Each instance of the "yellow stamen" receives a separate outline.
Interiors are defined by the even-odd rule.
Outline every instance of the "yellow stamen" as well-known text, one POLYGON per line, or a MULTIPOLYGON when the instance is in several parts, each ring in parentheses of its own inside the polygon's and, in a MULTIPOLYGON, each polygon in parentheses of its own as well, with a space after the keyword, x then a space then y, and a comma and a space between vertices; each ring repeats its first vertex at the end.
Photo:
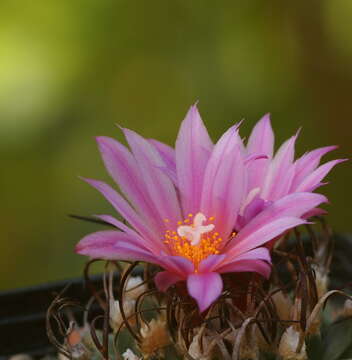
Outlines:
MULTIPOLYGON (((172 255, 185 257, 193 263, 195 267, 196 273, 198 270, 199 263, 211 255, 220 253, 220 247, 223 241, 218 232, 214 231, 214 225, 209 227, 210 223, 197 225, 193 224, 188 227, 196 230, 200 228, 205 230, 200 232, 200 239, 195 244, 194 240, 192 246, 192 239, 188 232, 183 233, 182 231, 166 230, 164 243, 168 246, 172 254, 172 255)), ((178 221, 176 225, 181 226, 190 222, 189 218, 193 218, 193 214, 188 214, 188 218, 182 221, 178 221)), ((207 221, 211 221, 215 217, 210 217, 207 221)))

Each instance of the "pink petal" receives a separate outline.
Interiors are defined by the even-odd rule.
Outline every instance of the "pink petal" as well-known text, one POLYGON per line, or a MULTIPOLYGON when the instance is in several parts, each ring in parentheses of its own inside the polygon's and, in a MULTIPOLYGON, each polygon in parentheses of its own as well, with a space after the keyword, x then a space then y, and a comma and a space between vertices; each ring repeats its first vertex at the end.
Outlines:
MULTIPOLYGON (((240 255, 250 250, 260 246, 280 235, 287 230, 302 224, 306 223, 306 221, 295 217, 283 217, 278 219, 269 221, 263 225, 259 227, 253 229, 253 232, 249 233, 246 230, 246 235, 243 235, 241 230, 239 233, 234 239, 230 249, 226 251, 228 261, 234 260, 240 255)), ((245 227, 243 230, 247 229, 245 227)))
POLYGON ((259 215, 254 218, 250 224, 248 224, 248 231, 250 231, 250 228, 254 227, 260 224, 280 217, 287 216, 301 217, 304 214, 311 209, 318 206, 323 203, 328 201, 324 195, 320 194, 305 192, 290 194, 272 203, 268 206, 259 215))
POLYGON ((307 219, 311 218, 309 217, 320 216, 328 214, 328 212, 326 210, 318 208, 315 208, 302 215, 302 218, 307 219))
POLYGON ((221 254, 223 255, 211 255, 209 256, 205 259, 201 261, 198 268, 198 272, 201 273, 206 273, 211 272, 218 267, 222 263, 226 256, 227 255, 221 254))
POLYGON ((248 165, 252 163, 256 160, 268 159, 268 156, 263 154, 253 154, 246 156, 244 159, 244 165, 248 165))
POLYGON ((193 263, 186 258, 185 258, 181 256, 163 256, 162 259, 164 265, 162 266, 171 272, 178 274, 180 277, 184 278, 188 275, 194 272, 194 267, 193 263))
POLYGON ((160 170, 164 165, 164 163, 158 152, 152 144, 133 131, 126 129, 122 129, 135 157, 142 175, 142 179, 144 182, 150 198, 158 212, 161 220, 168 219, 175 223, 181 219, 180 209, 175 188, 169 177, 160 170))
POLYGON ((142 239, 139 234, 126 225, 122 222, 118 220, 112 216, 103 214, 104 215, 95 215, 93 216, 103 221, 112 225, 130 235, 138 238, 142 239))
POLYGON ((142 180, 142 174, 133 156, 126 147, 113 139, 106 137, 98 137, 97 142, 106 168, 111 176, 132 203, 139 211, 143 216, 147 218, 149 223, 154 225, 155 230, 163 224, 148 194, 146 187, 142 180))
POLYGON ((171 147, 163 143, 153 139, 149 139, 149 142, 156 148, 164 162, 166 166, 176 172, 176 167, 175 150, 171 147))
MULTIPOLYGON (((274 136, 270 120, 270 114, 267 114, 259 121, 253 129, 248 141, 247 150, 248 154, 261 154, 266 155, 270 160, 273 154, 274 140, 274 136)), ((248 190, 250 190, 257 187, 261 187, 264 181, 265 176, 267 172, 269 161, 265 159, 248 164, 248 190)))
POLYGON ((271 263, 271 259, 270 252, 267 248, 263 247, 259 247, 248 251, 236 257, 237 258, 233 261, 248 260, 262 260, 271 263))
POLYGON ((223 284, 220 274, 213 272, 208 273, 200 274, 193 274, 188 277, 187 282, 188 293, 195 299, 198 305, 200 312, 204 311, 220 296, 223 288, 223 284))
POLYGON ((254 217, 255 217, 268 206, 272 203, 271 202, 265 201, 258 197, 254 199, 253 200, 246 208, 243 215, 245 224, 249 223, 254 217))
POLYGON ((270 264, 264 261, 260 260, 241 260, 239 261, 235 260, 234 262, 230 263, 227 264, 217 270, 217 271, 221 273, 238 272, 255 272, 260 274, 266 278, 268 279, 270 275, 271 271, 271 267, 270 264))
POLYGON ((261 195, 262 198, 266 200, 276 200, 288 194, 294 176, 295 166, 293 163, 294 155, 294 149, 295 143, 298 133, 289 139, 282 145, 269 165, 267 173, 261 195))
MULTIPOLYGON (((238 217, 236 226, 236 230, 240 230, 256 216, 267 207, 273 203, 270 201, 266 201, 260 198, 257 194, 247 205, 245 205, 243 212, 242 210, 242 215, 238 217)), ((256 189, 255 187, 252 191, 256 189)))
POLYGON ((311 151, 304 155, 296 161, 295 173, 293 181, 291 187, 291 192, 295 191, 300 183, 313 171, 317 168, 322 157, 327 153, 337 148, 337 146, 327 146, 311 151))
POLYGON ((159 169, 171 180, 173 184, 177 187, 177 174, 173 170, 166 166, 159 167, 159 169))
POLYGON ((158 257, 154 256, 151 252, 144 248, 142 244, 139 243, 139 240, 125 233, 116 231, 101 231, 99 232, 93 233, 86 236, 76 245, 75 251, 79 254, 89 256, 93 258, 101 258, 111 260, 144 261, 159 264, 158 257))
POLYGON ((273 154, 274 140, 274 135, 271 124, 270 118, 270 114, 266 114, 259 120, 253 129, 249 138, 247 148, 248 154, 264 154, 271 158, 273 154))
POLYGON ((316 184, 312 187, 311 187, 310 191, 313 192, 317 189, 322 186, 328 185, 330 182, 320 182, 316 184))
POLYGON ((159 291, 165 292, 168 288, 177 282, 180 281, 185 280, 176 274, 168 271, 163 271, 158 273, 157 273, 154 278, 155 283, 159 291))
POLYGON ((235 225, 237 217, 244 194, 245 182, 245 176, 243 160, 238 143, 239 139, 236 125, 227 131, 220 139, 216 145, 207 166, 204 181, 201 204, 201 209, 208 217, 215 216, 215 225, 218 232, 225 238, 229 236, 235 225))
MULTIPOLYGON (((296 193, 290 194, 275 202, 265 202, 258 198, 254 199, 253 201, 245 210, 243 222, 246 224, 250 223, 253 228, 262 222, 282 216, 287 216, 302 217, 304 214, 320 204, 328 201, 325 195, 308 193, 302 192, 304 193, 296 193), (264 209, 269 209, 265 213, 264 209), (253 218, 255 221, 250 222, 253 218)), ((247 228, 247 231, 251 231, 251 228, 247 228)))
MULTIPOLYGON (((112 205, 121 216, 144 238, 148 241, 152 243, 159 239, 158 238, 158 234, 153 233, 151 230, 134 210, 127 202, 126 200, 107 184, 103 182, 95 180, 82 178, 82 179, 98 190, 112 205)), ((158 240, 158 244, 161 242, 158 240)))
POLYGON ((297 187, 296 191, 310 191, 316 187, 330 171, 334 166, 345 161, 347 161, 347 159, 339 159, 337 160, 333 160, 326 163, 320 166, 303 180, 303 182, 297 187))
POLYGON ((196 105, 191 107, 181 125, 176 142, 176 164, 178 184, 181 196, 183 210, 185 214, 198 212, 199 210, 204 174, 205 170, 213 145, 211 140, 198 112, 196 105))
POLYGON ((93 216, 104 221, 110 224, 123 231, 127 234, 135 238, 136 239, 138 239, 138 243, 143 247, 151 251, 159 251, 159 249, 152 245, 150 245, 150 242, 141 237, 139 234, 129 227, 124 224, 124 223, 109 215, 95 215, 93 216))
POLYGON ((176 164, 175 161, 175 150, 169 146, 165 144, 153 139, 149 139, 149 142, 156 148, 159 153, 159 154, 164 162, 164 166, 160 167, 160 168, 171 180, 176 186, 177 184, 176 164))
MULTIPOLYGON (((310 193, 293 193, 273 203, 260 213, 242 229, 240 231, 227 247, 227 249, 234 248, 241 244, 244 240, 247 244, 248 239, 253 239, 253 234, 255 234, 263 228, 270 229, 270 224, 277 224, 277 229, 274 226, 273 237, 270 239, 270 232, 266 234, 265 241, 258 242, 253 240, 253 246, 246 248, 246 250, 256 247, 277 236, 281 234, 276 232, 279 228, 288 226, 285 230, 294 227, 295 222, 306 213, 310 210, 327 201, 326 197, 320 194, 310 193), (280 218, 286 218, 286 222, 280 223, 280 218), (268 228, 265 227, 269 224, 268 228)), ((264 239, 256 239, 258 240, 263 240, 264 239)))

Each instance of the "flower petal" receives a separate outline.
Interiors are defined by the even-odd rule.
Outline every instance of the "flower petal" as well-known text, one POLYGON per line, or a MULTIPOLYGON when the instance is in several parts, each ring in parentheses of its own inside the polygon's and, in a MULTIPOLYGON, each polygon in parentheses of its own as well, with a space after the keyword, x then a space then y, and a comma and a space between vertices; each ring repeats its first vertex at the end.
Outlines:
POLYGON ((195 213, 199 211, 203 181, 206 165, 210 156, 213 146, 212 142, 202 121, 196 105, 191 107, 181 125, 176 142, 175 151, 176 149, 176 159, 177 179, 180 192, 183 210, 184 214, 195 213))
POLYGON ((228 263, 216 270, 221 273, 238 272, 255 272, 260 274, 266 278, 269 278, 271 271, 271 266, 270 264, 266 262, 261 260, 253 259, 252 260, 248 259, 249 260, 244 260, 236 261, 229 263, 228 263))
POLYGON ((193 274, 188 277, 187 282, 188 293, 195 299, 198 305, 200 312, 205 311, 221 294, 223 288, 223 284, 220 274, 213 272, 208 273, 200 274, 193 274))
POLYGON ((237 217, 244 194, 245 184, 245 175, 243 159, 238 142, 240 141, 238 133, 238 126, 233 126, 219 140, 214 149, 206 169, 202 194, 201 209, 208 217, 215 216, 215 223, 217 231, 225 238, 229 236, 235 225, 237 217))
POLYGON ((164 164, 160 169, 170 178, 173 183, 177 186, 177 180, 175 156, 175 150, 169 146, 163 143, 153 139, 149 139, 149 141, 156 149, 164 162, 164 164))
POLYGON ((185 278, 190 274, 194 272, 194 267, 193 263, 186 258, 185 258, 181 256, 162 256, 163 267, 170 271, 171 272, 178 274, 180 277, 185 278))
POLYGON ((313 171, 317 168, 322 157, 329 152, 336 149, 338 146, 327 146, 320 148, 316 149, 307 153, 297 160, 296 159, 295 174, 292 183, 291 188, 291 192, 295 191, 300 183, 313 171))
POLYGON ((177 177, 176 172, 173 171, 173 170, 166 166, 161 166, 163 167, 159 167, 159 168, 165 175, 169 177, 169 178, 176 187, 177 187, 177 177))
POLYGON ((323 178, 327 175, 334 166, 342 162, 347 161, 347 159, 340 159, 336 160, 333 160, 326 163, 320 166, 303 180, 301 184, 297 187, 296 191, 311 191, 311 189, 315 189, 320 183, 323 178))
MULTIPOLYGON (((256 216, 267 207, 273 203, 262 199, 257 195, 245 206, 244 210, 242 215, 238 218, 236 226, 236 230, 240 230, 241 229, 247 224, 256 216)), ((255 188, 251 190, 253 191, 255 188)))
POLYGON ((226 257, 225 253, 220 255, 211 255, 209 256, 205 259, 201 261, 198 268, 198 272, 201 273, 206 273, 211 272, 219 266, 223 261, 226 257))
POLYGON ((176 274, 172 272, 166 271, 161 271, 155 275, 154 280, 157 287, 160 291, 164 292, 171 286, 177 282, 185 279, 176 274))
MULTIPOLYGON (((285 230, 292 228, 297 221, 299 217, 301 217, 310 210, 327 201, 326 197, 324 195, 312 193, 295 193, 286 196, 278 201, 274 202, 250 221, 246 226, 244 226, 227 247, 227 249, 233 249, 239 245, 244 241, 248 244, 247 242, 249 238, 255 240, 252 236, 258 232, 263 236, 260 229, 263 228, 270 229, 270 223, 277 224, 277 229, 288 226, 285 230), (280 223, 280 218, 286 218, 287 222, 280 223)), ((263 244, 276 236, 281 235, 275 230, 275 225, 273 228, 273 235, 271 239, 268 232, 265 237, 266 241, 262 241, 264 237, 253 242, 253 246, 249 247, 246 247, 246 251, 263 244)))
MULTIPOLYGON (((153 233, 150 228, 145 223, 135 211, 127 202, 126 200, 107 184, 103 182, 97 180, 82 178, 82 179, 95 188, 107 199, 121 216, 144 238, 151 243, 155 242, 158 238, 158 234, 153 233)), ((158 241, 158 245, 160 242, 158 241)))
POLYGON ((248 230, 250 231, 250 227, 253 227, 263 222, 269 221, 280 217, 287 216, 301 217, 304 214, 311 209, 318 206, 323 203, 328 201, 324 195, 320 194, 305 192, 297 193, 290 194, 272 203, 268 206, 257 216, 252 220, 248 226, 248 230))
POLYGON ((165 144, 154 139, 149 139, 149 142, 156 148, 164 162, 167 167, 174 172, 176 172, 176 167, 175 150, 171 147, 165 144))
POLYGON ((94 215, 94 217, 114 226, 119 229, 132 236, 142 239, 139 234, 129 227, 122 222, 110 215, 103 214, 101 215, 94 215))
POLYGON ((306 223, 306 221, 295 217, 283 217, 278 219, 266 222, 265 224, 252 230, 254 231, 250 233, 246 232, 246 235, 242 235, 242 231, 234 238, 232 247, 226 253, 228 261, 234 260, 240 255, 250 250, 260 246, 280 235, 287 230, 302 224, 306 223))
POLYGON ((264 154, 271 158, 273 154, 274 142, 274 135, 271 124, 270 118, 270 114, 266 114, 259 120, 253 129, 249 138, 247 148, 248 154, 264 154))
POLYGON ((261 260, 271 263, 271 259, 270 252, 267 248, 263 247, 259 247, 248 251, 244 253, 241 255, 237 256, 235 261, 246 260, 261 260))
POLYGON ((261 197, 266 200, 276 200, 286 195, 290 189, 294 174, 294 166, 293 162, 294 156, 294 148, 298 133, 289 139, 280 147, 275 156, 269 165, 267 173, 261 194, 261 197))
POLYGON ((97 138, 97 142, 106 168, 111 176, 131 202, 148 221, 150 223, 156 228, 163 224, 148 194, 146 187, 142 180, 142 174, 133 156, 128 149, 117 141, 111 138, 102 136, 97 138))
POLYGON ((168 219, 176 223, 181 217, 180 209, 174 185, 170 179, 161 169, 164 165, 164 163, 158 152, 151 143, 136 133, 128 129, 123 129, 123 131, 135 157, 142 174, 142 179, 144 182, 150 198, 158 212, 160 220, 168 219))
POLYGON ((268 156, 263 154, 252 154, 244 157, 244 165, 248 166, 249 164, 253 163, 257 160, 269 159, 268 158, 268 156))
POLYGON ((307 219, 309 219, 311 217, 320 216, 328 214, 329 213, 325 210, 320 208, 315 208, 302 215, 302 218, 307 219))
POLYGON ((101 258, 111 260, 144 261, 159 264, 158 257, 154 255, 148 250, 143 247, 143 244, 140 244, 138 239, 122 232, 114 231, 98 231, 100 232, 93 233, 86 236, 76 245, 75 251, 80 254, 89 256, 93 258, 101 258))
POLYGON ((274 145, 274 134, 271 125, 270 118, 270 114, 266 114, 256 125, 253 129, 249 138, 247 148, 247 152, 249 155, 258 154, 262 154, 267 155, 268 159, 260 159, 260 161, 256 161, 249 164, 248 169, 248 190, 250 190, 257 187, 261 187, 264 181, 265 176, 267 172, 269 161, 272 158, 274 145))
POLYGON ((93 216, 104 221, 110 224, 123 231, 127 234, 133 237, 137 240, 138 238, 138 243, 143 247, 153 252, 153 251, 157 250, 158 251, 159 250, 154 247, 156 246, 151 246, 149 241, 147 241, 143 238, 135 231, 123 223, 112 216, 103 214, 105 215, 95 215, 93 216))
POLYGON ((277 201, 265 206, 265 210, 261 212, 255 217, 249 223, 241 232, 241 234, 249 233, 254 230, 254 228, 261 226, 266 223, 279 218, 288 216, 297 217, 301 217, 307 212, 313 208, 317 207, 322 203, 327 202, 327 199, 324 195, 312 193, 294 193, 288 195, 277 201))

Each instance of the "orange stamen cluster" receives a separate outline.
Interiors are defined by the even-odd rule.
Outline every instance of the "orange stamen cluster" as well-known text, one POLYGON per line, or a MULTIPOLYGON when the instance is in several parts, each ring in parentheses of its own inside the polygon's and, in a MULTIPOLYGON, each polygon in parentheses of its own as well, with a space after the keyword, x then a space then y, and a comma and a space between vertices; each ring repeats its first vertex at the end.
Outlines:
MULTIPOLYGON (((199 263, 210 255, 216 254, 220 254, 220 245, 223 239, 220 236, 218 232, 214 231, 209 232, 203 235, 200 241, 197 245, 191 245, 190 241, 184 236, 179 236, 177 232, 173 230, 167 230, 165 234, 165 238, 164 243, 167 244, 170 249, 172 254, 176 256, 181 256, 186 258, 190 260, 194 265, 196 270, 197 270, 199 263)), ((185 225, 183 224, 191 225, 193 215, 190 213, 186 219, 177 223, 178 226, 185 225)), ((208 219, 210 221, 214 220, 214 216, 208 219)))

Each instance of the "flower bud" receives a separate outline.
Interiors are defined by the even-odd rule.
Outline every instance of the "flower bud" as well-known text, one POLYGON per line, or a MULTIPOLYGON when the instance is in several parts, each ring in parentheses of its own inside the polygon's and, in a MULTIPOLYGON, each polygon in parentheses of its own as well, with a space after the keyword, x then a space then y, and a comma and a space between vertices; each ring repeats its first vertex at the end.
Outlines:
POLYGON ((189 347, 188 352, 189 355, 193 358, 197 360, 211 360, 211 359, 210 355, 205 355, 206 351, 208 347, 208 340, 206 336, 201 336, 198 332, 198 334, 194 336, 192 342, 189 347))
POLYGON ((133 300, 137 300, 138 297, 147 290, 146 284, 143 284, 143 280, 140 276, 136 276, 134 277, 129 277, 129 278, 126 285, 125 291, 125 295, 127 299, 133 300))
POLYGON ((313 264, 313 268, 315 272, 315 279, 317 291, 318 299, 319 299, 324 295, 325 295, 328 289, 328 281, 329 279, 327 274, 321 266, 314 266, 313 264))
POLYGON ((281 338, 278 351, 280 356, 285 360, 304 360, 308 359, 307 356, 305 342, 297 354, 297 348, 299 343, 300 337, 300 332, 295 329, 294 326, 291 326, 286 329, 281 338))
POLYGON ((156 319, 152 319, 148 324, 143 324, 140 330, 141 335, 142 339, 140 345, 140 349, 145 359, 147 359, 155 354, 161 350, 165 347, 170 344, 170 339, 169 335, 167 331, 167 326, 166 321, 163 316, 160 316, 156 319))
POLYGON ((135 354, 134 353, 131 349, 128 349, 122 354, 123 360, 140 360, 140 358, 135 354))
MULTIPOLYGON (((110 325, 114 332, 118 331, 121 326, 123 322, 123 318, 121 312, 120 305, 119 301, 116 301, 112 299, 110 301, 110 325)), ((131 319, 131 315, 133 315, 135 307, 135 300, 130 300, 126 299, 123 303, 124 311, 125 315, 128 320, 130 324, 133 324, 135 320, 133 316, 131 319)))

